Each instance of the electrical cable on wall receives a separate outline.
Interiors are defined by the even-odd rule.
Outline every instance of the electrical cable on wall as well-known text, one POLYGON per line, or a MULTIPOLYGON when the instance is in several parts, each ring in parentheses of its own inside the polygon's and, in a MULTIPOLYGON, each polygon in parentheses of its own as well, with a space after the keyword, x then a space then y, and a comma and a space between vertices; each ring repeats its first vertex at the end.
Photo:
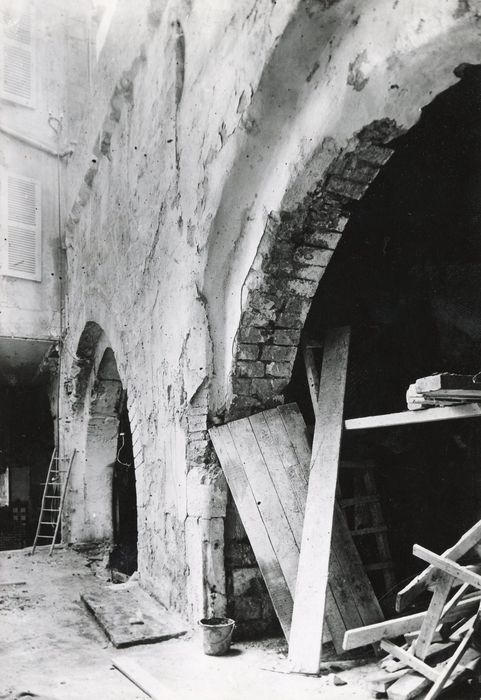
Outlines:
POLYGON ((117 454, 116 459, 117 463, 128 468, 129 468, 133 465, 130 463, 124 463, 120 458, 120 454, 122 450, 125 446, 125 434, 126 433, 122 432, 119 434, 122 440, 122 443, 119 448, 117 454))

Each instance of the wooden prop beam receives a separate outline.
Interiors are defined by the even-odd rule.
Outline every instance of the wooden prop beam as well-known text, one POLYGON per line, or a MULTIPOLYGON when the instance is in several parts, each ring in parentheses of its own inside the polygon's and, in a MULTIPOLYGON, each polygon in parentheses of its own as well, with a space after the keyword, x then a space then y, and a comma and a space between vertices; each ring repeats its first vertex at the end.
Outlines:
POLYGON ((325 343, 319 393, 319 413, 315 427, 310 473, 292 621, 289 643, 289 657, 292 671, 315 674, 319 671, 322 647, 322 641, 334 510, 343 421, 344 398, 346 381, 350 332, 348 326, 328 332, 325 343))

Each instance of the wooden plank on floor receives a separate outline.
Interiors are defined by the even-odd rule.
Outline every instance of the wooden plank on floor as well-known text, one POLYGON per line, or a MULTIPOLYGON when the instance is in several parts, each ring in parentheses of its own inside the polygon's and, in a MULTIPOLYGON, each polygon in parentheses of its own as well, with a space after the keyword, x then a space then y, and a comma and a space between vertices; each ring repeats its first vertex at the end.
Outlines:
POLYGON ((293 604, 292 596, 281 568, 275 551, 258 508, 256 499, 246 476, 241 459, 238 453, 228 425, 224 425, 213 428, 209 431, 216 452, 222 465, 227 481, 255 555, 281 626, 287 639, 289 638, 293 604))
POLYGON ((381 640, 380 644, 382 649, 390 654, 395 658, 405 663, 417 672, 423 675, 430 680, 434 682, 438 679, 438 672, 433 668, 413 655, 408 651, 399 647, 388 640, 381 640))
MULTIPOLYGON (((432 578, 436 571, 435 567, 429 566, 415 578, 397 594, 396 603, 396 609, 398 612, 402 610, 416 598, 431 582, 432 578)), ((459 559, 481 540, 481 519, 475 525, 462 535, 458 541, 450 548, 443 553, 441 557, 455 561, 459 559)))
POLYGON ((337 478, 343 422, 344 397, 346 381, 350 331, 346 327, 331 330, 326 337, 319 390, 319 415, 316 421, 300 557, 289 647, 289 657, 292 669, 298 672, 317 673, 320 665, 322 646, 322 632, 324 621, 326 593, 327 587, 337 478))
POLYGON ((425 677, 413 671, 404 675, 393 683, 387 690, 387 696, 389 700, 412 700, 420 695, 431 683, 431 681, 425 677))
POLYGON ((112 659, 112 665, 119 671, 152 700, 175 700, 174 694, 168 689, 163 686, 160 681, 142 667, 136 661, 125 658, 119 659, 112 659))

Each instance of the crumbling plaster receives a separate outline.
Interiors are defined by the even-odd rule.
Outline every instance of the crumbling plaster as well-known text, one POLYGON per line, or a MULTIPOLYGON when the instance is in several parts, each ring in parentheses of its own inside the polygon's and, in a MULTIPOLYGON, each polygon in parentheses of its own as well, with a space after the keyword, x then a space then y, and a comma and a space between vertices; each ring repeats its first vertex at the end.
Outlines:
MULTIPOLYGON (((257 275, 256 256, 269 218, 276 220, 276 212, 293 211, 309 190, 322 182, 329 165, 353 143, 354 134, 375 120, 389 118, 405 129, 417 120, 420 108, 455 80, 451 70, 462 61, 481 62, 476 13, 458 14, 455 1, 404 0, 401 11, 397 2, 278 2, 205 3, 200 1, 135 7, 136 22, 126 36, 125 52, 119 51, 114 26, 98 62, 99 81, 86 96, 86 113, 92 104, 92 125, 83 134, 69 168, 68 214, 66 239, 69 279, 65 357, 73 357, 86 322, 95 321, 102 328, 115 355, 122 384, 134 402, 144 459, 136 470, 139 516, 139 565, 141 580, 166 604, 196 617, 207 610, 210 588, 217 587, 218 613, 224 609, 226 586, 223 563, 223 522, 226 510, 226 487, 208 442, 208 412, 220 413, 233 395, 229 379, 239 320, 263 275, 257 275)), ((242 573, 236 573, 240 588, 249 588, 252 572, 242 573)), ((69 380, 73 362, 66 360, 63 380, 69 380)), ((66 444, 75 445, 75 431, 69 430, 66 444)), ((265 254, 277 248, 274 235, 265 254)), ((302 294, 296 287, 282 293, 302 294)))

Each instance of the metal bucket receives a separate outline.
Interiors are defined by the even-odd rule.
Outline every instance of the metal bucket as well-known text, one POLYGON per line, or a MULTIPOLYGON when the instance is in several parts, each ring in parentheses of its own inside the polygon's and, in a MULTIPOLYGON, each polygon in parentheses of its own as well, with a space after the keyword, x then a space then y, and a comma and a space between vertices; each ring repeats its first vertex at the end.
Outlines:
POLYGON ((198 623, 202 630, 203 638, 203 649, 205 654, 217 656, 227 654, 230 647, 232 635, 235 625, 234 619, 226 618, 214 618, 203 618, 198 623))

